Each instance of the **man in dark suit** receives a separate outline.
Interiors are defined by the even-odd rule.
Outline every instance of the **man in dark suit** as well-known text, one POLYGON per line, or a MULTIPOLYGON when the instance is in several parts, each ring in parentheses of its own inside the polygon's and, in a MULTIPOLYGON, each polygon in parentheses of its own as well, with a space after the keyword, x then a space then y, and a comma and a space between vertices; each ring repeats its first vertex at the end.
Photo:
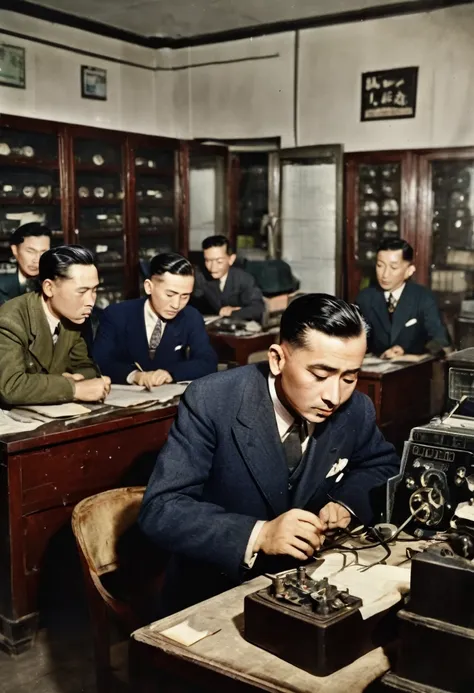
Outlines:
POLYGON ((187 259, 176 253, 163 253, 154 257, 150 264, 150 278, 145 279, 144 286, 148 298, 125 301, 108 307, 103 311, 93 348, 94 357, 102 372, 110 377, 113 383, 125 383, 142 385, 149 388, 174 381, 191 380, 215 372, 217 368, 217 357, 210 344, 202 317, 197 310, 188 305, 194 283, 194 268, 187 259))
POLYGON ((378 286, 366 288, 358 295, 356 302, 370 328, 368 343, 369 351, 384 358, 391 359, 406 354, 422 354, 426 352, 438 354, 450 346, 450 339, 442 319, 433 293, 426 287, 413 283, 410 279, 415 271, 412 247, 402 239, 386 239, 380 246, 377 253, 376 270, 378 286))
POLYGON ((13 273, 0 275, 0 305, 12 298, 37 289, 37 281, 39 270, 39 260, 43 253, 49 250, 51 241, 51 232, 49 228, 37 222, 31 222, 18 227, 10 238, 10 246, 17 263, 17 270, 13 273))
POLYGON ((197 271, 195 286, 192 299, 193 305, 205 315, 218 315, 222 317, 232 317, 238 320, 253 320, 261 322, 264 314, 264 303, 263 296, 253 277, 242 269, 233 267, 236 257, 225 236, 217 235, 206 238, 202 244, 206 272, 197 271))
POLYGON ((182 399, 166 445, 160 453, 143 501, 139 521, 142 530, 161 549, 172 552, 158 613, 172 612, 229 588, 260 573, 275 572, 307 559, 320 547, 326 531, 347 526, 353 513, 358 522, 371 523, 378 514, 375 498, 383 490, 387 479, 398 472, 399 460, 392 445, 386 442, 376 425, 374 407, 368 397, 354 390, 366 349, 366 326, 357 308, 326 294, 308 294, 293 301, 282 316, 280 343, 270 346, 268 365, 253 365, 218 373, 191 384, 182 399))

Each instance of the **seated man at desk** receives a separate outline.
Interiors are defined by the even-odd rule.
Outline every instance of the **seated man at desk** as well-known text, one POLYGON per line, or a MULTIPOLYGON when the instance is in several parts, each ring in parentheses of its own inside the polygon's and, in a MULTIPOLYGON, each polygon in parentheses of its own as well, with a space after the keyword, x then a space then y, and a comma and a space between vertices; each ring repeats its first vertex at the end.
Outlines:
POLYGON ((429 352, 435 355, 450 346, 450 339, 441 317, 434 295, 428 288, 412 282, 410 278, 415 271, 413 248, 404 239, 385 239, 377 251, 376 270, 377 286, 369 287, 360 292, 356 300, 370 329, 368 340, 368 350, 378 356, 389 359, 395 358, 406 354, 421 354, 429 352))
POLYGON ((194 285, 194 271, 190 261, 176 253, 162 253, 152 259, 150 265, 150 278, 145 279, 144 286, 147 298, 131 300, 110 306, 103 311, 93 349, 94 357, 103 373, 109 375, 113 383, 142 385, 149 388, 176 381, 196 379, 217 371, 217 357, 211 346, 202 317, 197 310, 188 305, 194 285))
POLYGON ((111 382, 106 378, 102 378, 88 355, 85 342, 81 334, 80 327, 89 316, 93 308, 99 280, 92 253, 81 246, 72 245, 56 247, 45 252, 39 260, 39 273, 40 291, 28 293, 10 300, 0 308, 0 392, 1 406, 10 406, 34 404, 58 404, 76 400, 94 402, 103 400, 109 392, 111 382))
POLYGON ((49 228, 37 222, 31 222, 20 226, 14 231, 9 241, 11 249, 17 263, 17 270, 13 273, 0 275, 0 305, 12 298, 37 289, 37 282, 39 270, 39 261, 42 254, 49 250, 51 241, 51 232, 49 228))
POLYGON ((322 545, 326 531, 348 526, 352 512, 360 523, 371 523, 379 513, 375 496, 383 494, 386 480, 399 470, 399 458, 376 426, 374 407, 367 396, 355 390, 366 348, 366 326, 356 306, 324 294, 308 294, 293 301, 282 316, 280 342, 269 347, 269 363, 251 365, 218 373, 191 384, 183 396, 167 442, 160 453, 143 500, 139 521, 142 531, 162 550, 173 552, 160 598, 159 615, 186 607, 264 572, 277 572, 307 560, 322 545))
POLYGON ((196 271, 196 282, 192 299, 193 304, 203 315, 218 315, 222 317, 233 317, 238 320, 254 320, 261 323, 265 307, 262 293, 252 276, 242 269, 233 267, 236 257, 226 237, 221 235, 207 237, 202 243, 206 272, 196 271))

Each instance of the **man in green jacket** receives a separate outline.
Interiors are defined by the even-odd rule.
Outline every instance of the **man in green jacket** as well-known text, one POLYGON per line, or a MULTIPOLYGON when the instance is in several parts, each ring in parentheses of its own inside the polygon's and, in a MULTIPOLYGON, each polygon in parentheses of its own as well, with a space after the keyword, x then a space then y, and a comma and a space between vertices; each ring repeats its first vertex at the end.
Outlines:
POLYGON ((94 305, 99 281, 92 253, 81 246, 72 245, 53 248, 42 255, 39 264, 39 278, 42 292, 31 292, 12 299, 0 307, 0 407, 34 404, 52 404, 70 402, 76 400, 90 402, 103 401, 110 390, 110 379, 101 376, 88 354, 87 346, 81 334, 80 327, 90 315, 94 305))

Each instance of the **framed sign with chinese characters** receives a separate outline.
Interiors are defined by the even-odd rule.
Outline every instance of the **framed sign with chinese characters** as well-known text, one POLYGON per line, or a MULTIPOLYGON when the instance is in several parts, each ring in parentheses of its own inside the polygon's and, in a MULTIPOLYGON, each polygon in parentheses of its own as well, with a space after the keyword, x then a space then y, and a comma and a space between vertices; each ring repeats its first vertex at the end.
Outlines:
POLYGON ((22 47, 4 44, 0 44, 0 85, 14 87, 24 89, 26 85, 25 82, 25 49, 22 47))
POLYGON ((418 67, 409 67, 363 73, 362 78, 361 103, 361 120, 365 121, 404 118, 415 118, 416 106, 418 71, 418 67))

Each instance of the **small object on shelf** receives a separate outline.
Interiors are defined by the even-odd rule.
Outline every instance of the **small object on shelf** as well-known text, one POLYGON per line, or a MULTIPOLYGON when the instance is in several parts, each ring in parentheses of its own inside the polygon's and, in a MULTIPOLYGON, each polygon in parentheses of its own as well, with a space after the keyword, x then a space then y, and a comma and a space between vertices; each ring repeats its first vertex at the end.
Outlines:
POLYGON ((365 254, 365 258, 368 260, 373 260, 376 256, 376 252, 372 250, 368 250, 365 254))
POLYGON ((146 191, 146 196, 158 199, 163 197, 163 193, 159 190, 154 190, 150 189, 146 191))
POLYGON ((398 165, 391 164, 387 164, 382 167, 382 176, 387 179, 397 175, 398 173, 398 165))
POLYGON ((399 232, 399 228, 397 223, 393 220, 389 220, 384 223, 383 228, 384 232, 391 234, 398 234, 399 232))
POLYGON ((382 214, 387 215, 397 215, 399 210, 399 205, 395 199, 385 199, 382 203, 382 214))
POLYGON ((4 142, 0 142, 0 155, 4 156, 8 156, 11 154, 11 150, 9 145, 8 144, 4 142))
POLYGON ((118 191, 115 196, 117 200, 123 200, 124 198, 124 191, 122 190, 120 191, 118 191))
POLYGON ((51 186, 42 185, 37 188, 37 192, 39 197, 44 199, 49 197, 51 193, 51 186))
POLYGON ((160 225, 162 224, 162 220, 160 216, 153 216, 152 215, 151 220, 152 225, 160 225))
POLYGON ((156 162, 152 160, 148 160, 147 164, 149 168, 156 168, 156 162))
POLYGON ((2 191, 5 193, 9 193, 13 191, 13 186, 10 184, 4 184, 2 188, 2 191))
POLYGON ((362 189, 363 194, 371 196, 375 194, 375 189, 369 184, 365 184, 362 189))
POLYGON ((30 158, 34 157, 35 153, 33 147, 29 146, 25 146, 20 150, 22 155, 28 158, 30 158))
POLYGON ((144 166, 147 164, 146 158, 138 157, 136 158, 135 159, 135 164, 137 167, 144 166))
POLYGON ((88 198, 90 194, 90 193, 89 189, 85 186, 81 186, 78 190, 78 196, 81 198, 88 198))
POLYGON ((100 166, 104 164, 104 160, 103 156, 99 154, 95 154, 92 158, 93 163, 97 166, 100 166))
POLYGON ((28 198, 33 198, 36 192, 36 188, 33 186, 29 185, 23 187, 22 192, 23 195, 28 198))
POLYGON ((138 221, 140 226, 145 226, 149 224, 149 220, 150 221, 148 217, 141 216, 138 221))
POLYGON ((379 212, 379 207, 377 203, 373 200, 366 200, 363 205, 363 210, 364 214, 365 214, 373 216, 377 216, 379 212))
POLYGON ((94 197, 99 198, 103 198, 105 194, 105 192, 103 188, 101 187, 95 187, 93 191, 94 197))

